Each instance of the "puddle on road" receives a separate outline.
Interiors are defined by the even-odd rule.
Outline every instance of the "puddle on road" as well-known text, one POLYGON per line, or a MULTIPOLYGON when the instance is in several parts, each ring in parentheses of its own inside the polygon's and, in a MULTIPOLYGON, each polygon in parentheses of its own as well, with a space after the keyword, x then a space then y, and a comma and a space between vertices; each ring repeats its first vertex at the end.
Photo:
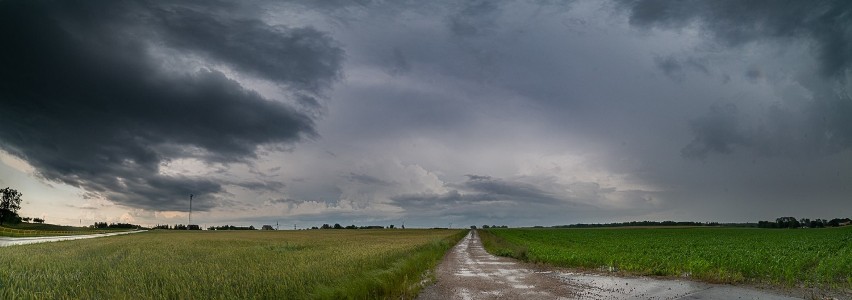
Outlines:
POLYGON ((642 278, 625 278, 573 273, 556 273, 555 276, 567 284, 576 288, 582 291, 582 298, 599 299, 605 298, 612 299, 676 299, 710 287, 708 286, 691 282, 669 281, 661 281, 642 278))
POLYGON ((579 291, 579 299, 779 299, 799 299, 774 294, 759 290, 728 285, 713 284, 680 280, 664 280, 640 277, 636 278, 628 278, 567 272, 557 272, 551 275, 579 291))

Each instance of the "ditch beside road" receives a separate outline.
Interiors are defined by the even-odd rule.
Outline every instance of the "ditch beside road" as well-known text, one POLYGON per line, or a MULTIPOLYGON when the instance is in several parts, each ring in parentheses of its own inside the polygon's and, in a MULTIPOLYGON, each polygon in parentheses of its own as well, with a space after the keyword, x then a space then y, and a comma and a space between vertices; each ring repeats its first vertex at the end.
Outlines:
POLYGON ((0 247, 29 244, 38 243, 63 241, 102 237, 134 233, 143 232, 146 230, 134 230, 130 231, 126 231, 110 233, 95 234, 79 235, 59 236, 37 237, 0 237, 0 247))
POLYGON ((425 288, 417 299, 425 300, 438 299, 639 299, 800 299, 780 294, 776 292, 745 287, 680 280, 667 280, 642 277, 621 277, 593 274, 576 273, 563 270, 545 269, 508 258, 493 256, 485 251, 476 230, 471 230, 469 234, 450 251, 436 270, 437 283, 425 288))

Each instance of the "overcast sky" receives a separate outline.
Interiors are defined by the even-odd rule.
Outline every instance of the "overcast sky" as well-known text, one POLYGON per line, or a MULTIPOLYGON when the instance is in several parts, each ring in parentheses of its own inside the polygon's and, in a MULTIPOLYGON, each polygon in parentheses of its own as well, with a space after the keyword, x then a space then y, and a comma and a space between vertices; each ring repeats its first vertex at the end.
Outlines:
POLYGON ((325 223, 419 227, 495 224, 521 226, 640 220, 755 221, 785 216, 827 218, 852 216, 852 3, 845 1, 327 1, 1 1, 0 10, 0 184, 24 193, 21 215, 46 218, 50 223, 87 225, 99 221, 152 225, 186 223, 189 195, 193 193, 193 223, 206 226, 222 224, 319 226, 325 223))

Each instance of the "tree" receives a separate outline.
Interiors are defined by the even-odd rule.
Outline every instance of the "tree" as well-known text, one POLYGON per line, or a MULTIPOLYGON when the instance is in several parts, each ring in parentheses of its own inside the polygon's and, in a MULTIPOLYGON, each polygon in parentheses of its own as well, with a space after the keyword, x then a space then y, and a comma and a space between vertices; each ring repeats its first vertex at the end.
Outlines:
POLYGON ((46 221, 42 218, 33 218, 33 222, 41 224, 45 222, 46 221))
POLYGON ((22 194, 16 190, 15 190, 8 187, 0 190, 0 194, 2 194, 2 198, 0 200, 0 225, 2 225, 3 221, 10 221, 17 220, 18 217, 17 212, 21 207, 20 206, 22 194))
POLYGON ((776 219, 776 222, 779 228, 796 228, 800 227, 800 223, 799 222, 796 218, 792 217, 782 217, 776 219))

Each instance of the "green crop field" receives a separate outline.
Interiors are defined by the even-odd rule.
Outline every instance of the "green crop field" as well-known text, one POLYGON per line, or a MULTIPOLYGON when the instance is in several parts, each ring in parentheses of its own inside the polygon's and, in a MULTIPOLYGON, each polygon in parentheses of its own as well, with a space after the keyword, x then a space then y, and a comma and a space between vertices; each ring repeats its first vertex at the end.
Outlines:
POLYGON ((798 285, 813 286, 849 290, 852 286, 852 227, 824 229, 761 229, 739 228, 571 229, 491 229, 481 234, 485 248, 493 254, 519 258, 527 261, 581 269, 616 271, 632 274, 686 277, 715 282, 755 282, 789 286, 798 285))
POLYGON ((121 236, 0 248, 0 299, 236 299, 272 298, 277 299, 335 299, 414 298, 426 271, 433 268, 448 249, 464 236, 467 231, 457 230, 349 230, 190 232, 180 231, 154 231, 121 236))

